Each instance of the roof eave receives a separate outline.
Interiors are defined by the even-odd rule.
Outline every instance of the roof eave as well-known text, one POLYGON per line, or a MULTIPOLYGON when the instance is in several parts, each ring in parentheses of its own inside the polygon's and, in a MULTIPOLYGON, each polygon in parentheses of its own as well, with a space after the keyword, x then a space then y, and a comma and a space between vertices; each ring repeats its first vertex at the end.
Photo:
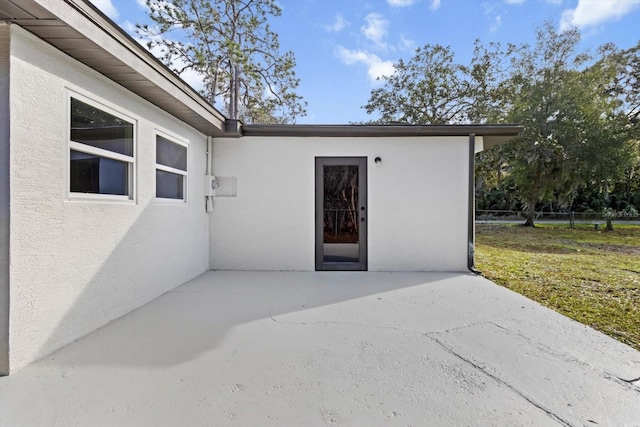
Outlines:
POLYGON ((523 130, 523 126, 508 124, 510 125, 268 125, 251 124, 242 126, 242 136, 280 137, 388 137, 453 136, 467 136, 473 134, 483 137, 485 149, 496 145, 504 143, 516 137, 523 130))
POLYGON ((224 135, 225 117, 197 92, 93 5, 84 0, 0 0, 0 19, 19 25, 73 58, 102 74, 207 135, 224 135))

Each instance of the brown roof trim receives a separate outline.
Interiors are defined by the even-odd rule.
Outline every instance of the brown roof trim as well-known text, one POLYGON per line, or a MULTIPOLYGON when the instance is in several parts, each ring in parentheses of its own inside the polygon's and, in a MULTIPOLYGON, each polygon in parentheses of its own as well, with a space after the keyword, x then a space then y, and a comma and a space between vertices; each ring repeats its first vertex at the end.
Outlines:
POLYGON ((310 137, 360 137, 383 136, 466 136, 470 134, 475 134, 481 136, 504 136, 515 137, 523 130, 523 126, 517 125, 317 125, 313 124, 307 125, 298 125, 278 124, 274 125, 246 124, 242 126, 242 136, 287 136, 310 137))
POLYGON ((505 142, 516 137, 524 128, 518 125, 394 125, 268 125, 251 124, 243 125, 241 131, 243 136, 280 137, 384 137, 439 136, 466 136, 473 134, 483 137, 488 147, 505 142))

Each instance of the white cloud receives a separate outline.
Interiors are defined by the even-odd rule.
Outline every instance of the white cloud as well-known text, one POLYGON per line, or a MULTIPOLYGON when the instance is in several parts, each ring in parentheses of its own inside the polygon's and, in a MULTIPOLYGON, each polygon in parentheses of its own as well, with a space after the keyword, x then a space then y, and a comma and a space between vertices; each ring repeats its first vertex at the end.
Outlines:
POLYGON ((441 0, 432 0, 430 5, 429 8, 430 9, 434 11, 440 8, 441 4, 441 0))
POLYGON ((187 70, 180 74, 180 78, 186 82, 190 86, 194 89, 198 91, 204 88, 203 76, 195 71, 193 70, 187 70))
POLYGON ((405 7, 410 6, 414 4, 416 0, 387 0, 387 3, 392 7, 405 7))
POLYGON ((145 8, 146 8, 146 0, 136 0, 137 3, 140 7, 145 8))
POLYGON ((113 4, 111 0, 90 0, 96 7, 113 20, 115 20, 119 17, 119 13, 113 4))
POLYGON ((404 34, 400 34, 400 49, 413 52, 416 48, 417 46, 417 42, 416 44, 415 40, 406 38, 404 34))
POLYGON ((347 65, 351 65, 357 63, 364 63, 368 68, 368 76, 371 82, 374 83, 380 78, 384 76, 389 76, 394 73, 393 62, 389 61, 384 61, 375 54, 359 50, 351 50, 338 45, 337 49, 337 53, 340 59, 347 65))
POLYGON ((560 30, 563 31, 573 26, 584 27, 596 26, 607 21, 620 19, 625 15, 640 6, 640 0, 578 0, 578 4, 575 9, 567 9, 562 14, 560 25, 560 30))
POLYGON ((494 22, 490 27, 490 31, 491 33, 495 33, 501 26, 501 15, 497 15, 494 22))
POLYGON ((346 21, 342 15, 337 13, 334 23, 330 25, 325 26, 325 30, 329 32, 339 32, 350 24, 350 22, 346 21))
POLYGON ((527 0, 504 0, 505 3, 510 4, 521 4, 525 2, 527 0))
POLYGON ((481 5, 483 9, 489 28, 490 33, 494 33, 499 30, 502 24, 502 17, 500 13, 502 9, 501 3, 491 2, 482 2, 481 5))
POLYGON ((389 25, 389 21, 385 19, 381 14, 377 13, 370 13, 364 18, 367 24, 361 27, 361 30, 364 36, 370 40, 378 44, 382 44, 382 40, 388 33, 387 29, 389 25))
POLYGON ((136 26, 135 24, 128 20, 127 20, 121 25, 130 35, 135 36, 136 26))

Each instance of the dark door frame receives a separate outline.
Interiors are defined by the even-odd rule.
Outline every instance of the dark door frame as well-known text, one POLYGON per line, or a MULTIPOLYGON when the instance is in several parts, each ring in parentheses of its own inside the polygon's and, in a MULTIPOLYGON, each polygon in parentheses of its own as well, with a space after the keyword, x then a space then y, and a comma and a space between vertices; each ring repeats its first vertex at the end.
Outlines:
POLYGON ((340 271, 345 270, 366 271, 368 267, 367 262, 367 228, 368 217, 367 194, 367 157, 315 157, 315 266, 317 271, 340 271), (358 213, 359 225, 358 229, 359 257, 359 262, 324 262, 324 214, 323 210, 324 192, 324 165, 333 165, 358 166, 358 213))

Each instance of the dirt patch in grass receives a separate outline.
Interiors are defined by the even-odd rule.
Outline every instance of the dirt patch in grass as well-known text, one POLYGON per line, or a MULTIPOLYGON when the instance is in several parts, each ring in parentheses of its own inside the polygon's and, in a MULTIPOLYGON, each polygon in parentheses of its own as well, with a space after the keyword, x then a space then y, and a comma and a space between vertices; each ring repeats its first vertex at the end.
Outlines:
POLYGON ((584 243, 583 246, 588 249, 594 249, 598 251, 603 251, 603 252, 623 254, 635 256, 640 256, 640 247, 629 246, 625 245, 610 245, 602 244, 584 243))
POLYGON ((476 231, 476 264, 485 277, 526 296, 561 313, 601 331, 635 348, 640 350, 640 226, 617 226, 614 232, 596 231, 591 226, 584 226, 573 229, 560 225, 554 226, 548 225, 532 228, 510 225, 478 224, 476 231))

